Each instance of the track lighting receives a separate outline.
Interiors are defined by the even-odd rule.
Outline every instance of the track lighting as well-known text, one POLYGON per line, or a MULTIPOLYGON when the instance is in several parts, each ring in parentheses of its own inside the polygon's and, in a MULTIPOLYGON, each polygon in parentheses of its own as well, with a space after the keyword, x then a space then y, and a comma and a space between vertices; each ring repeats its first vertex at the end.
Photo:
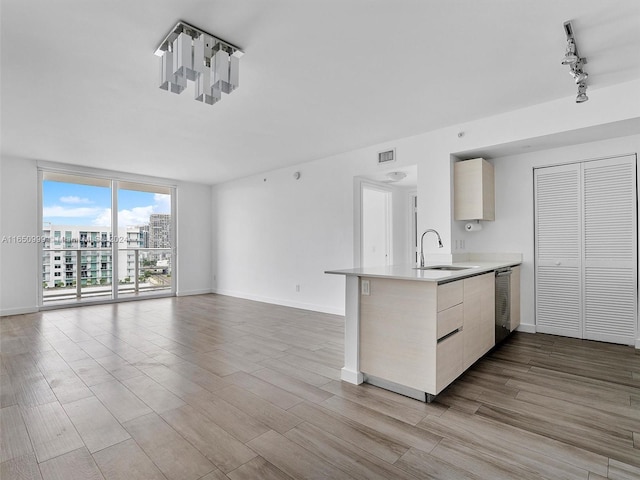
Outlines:
POLYGON ((583 71, 584 66, 587 62, 586 58, 579 56, 577 47, 573 32, 573 29, 570 21, 564 22, 564 27, 567 40, 567 45, 565 55, 562 60, 561 63, 570 67, 570 73, 578 87, 578 94, 576 98, 576 103, 582 103, 587 101, 588 97, 586 94, 587 87, 585 83, 588 77, 587 73, 583 71))

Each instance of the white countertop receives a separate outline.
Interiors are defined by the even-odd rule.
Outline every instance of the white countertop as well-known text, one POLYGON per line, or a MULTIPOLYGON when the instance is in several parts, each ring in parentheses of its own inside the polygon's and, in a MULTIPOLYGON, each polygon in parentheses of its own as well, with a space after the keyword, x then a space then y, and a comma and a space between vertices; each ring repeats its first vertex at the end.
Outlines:
POLYGON ((470 267, 460 270, 425 270, 417 269, 412 265, 397 265, 374 267, 368 267, 326 271, 324 273, 350 276, 371 277, 380 277, 392 279, 403 280, 431 281, 440 283, 488 272, 501 268, 518 265, 521 261, 503 259, 494 261, 470 261, 450 263, 441 263, 429 262, 425 263, 425 267, 441 265, 450 265, 458 267, 470 267))

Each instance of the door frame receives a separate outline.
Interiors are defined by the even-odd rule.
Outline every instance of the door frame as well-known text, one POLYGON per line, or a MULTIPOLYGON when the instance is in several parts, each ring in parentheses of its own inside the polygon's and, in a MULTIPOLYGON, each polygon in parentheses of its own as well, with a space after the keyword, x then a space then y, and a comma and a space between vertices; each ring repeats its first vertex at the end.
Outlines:
MULTIPOLYGON (((363 216, 363 190, 367 188, 391 194, 392 197, 395 190, 391 186, 360 177, 354 177, 354 265, 356 269, 362 266, 363 216)), ((393 264, 393 198, 391 200, 388 211, 388 226, 387 233, 388 237, 389 261, 389 265, 393 264)))

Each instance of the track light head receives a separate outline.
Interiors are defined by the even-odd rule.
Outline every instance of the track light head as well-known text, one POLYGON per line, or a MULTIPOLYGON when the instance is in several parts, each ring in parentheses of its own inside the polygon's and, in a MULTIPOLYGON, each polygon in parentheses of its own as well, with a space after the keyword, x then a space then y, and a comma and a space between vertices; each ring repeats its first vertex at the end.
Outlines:
POLYGON ((580 71, 575 73, 574 79, 577 85, 578 84, 584 83, 584 81, 588 78, 588 74, 585 72, 580 71))
POLYGON ((572 65, 578 62, 579 58, 576 53, 576 46, 574 41, 571 37, 567 42, 566 51, 561 63, 564 65, 572 65))
POLYGON ((581 82, 578 86, 578 94, 576 98, 576 103, 583 103, 587 101, 589 99, 586 93, 587 85, 581 82))

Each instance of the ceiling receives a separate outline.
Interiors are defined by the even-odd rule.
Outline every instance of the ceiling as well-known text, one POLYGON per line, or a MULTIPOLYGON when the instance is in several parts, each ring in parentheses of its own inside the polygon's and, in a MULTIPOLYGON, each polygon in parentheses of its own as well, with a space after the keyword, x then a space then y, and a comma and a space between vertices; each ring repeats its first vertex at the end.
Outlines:
POLYGON ((82 165, 212 184, 396 139, 576 94, 576 88, 565 66, 560 65, 566 43, 562 22, 572 20, 580 53, 588 58, 589 96, 595 96, 599 88, 640 78, 640 2, 636 0, 480 0, 143 0, 1 0, 1 155, 82 165), (194 102, 192 85, 179 96, 159 89, 159 59, 152 54, 167 31, 181 19, 246 50, 240 64, 240 88, 214 106, 194 102))

